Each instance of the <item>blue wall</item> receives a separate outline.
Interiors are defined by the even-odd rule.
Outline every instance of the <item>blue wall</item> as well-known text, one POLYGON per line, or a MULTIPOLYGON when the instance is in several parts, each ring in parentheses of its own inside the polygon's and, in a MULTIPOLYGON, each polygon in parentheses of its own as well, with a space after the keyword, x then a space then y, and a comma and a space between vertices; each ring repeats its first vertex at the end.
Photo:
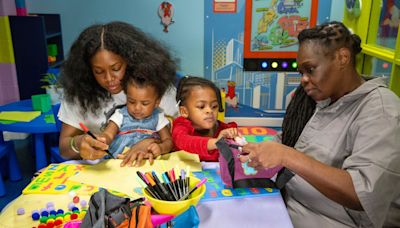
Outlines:
POLYGON ((158 14, 158 8, 162 0, 119 0, 115 1, 107 0, 26 0, 26 6, 29 13, 56 13, 61 15, 63 38, 64 51, 67 54, 72 43, 83 29, 92 24, 118 20, 124 21, 132 24, 140 28, 166 44, 174 55, 180 59, 181 71, 189 74, 203 76, 204 28, 204 5, 203 1, 183 0, 168 0, 173 4, 175 11, 173 19, 176 22, 169 27, 169 33, 164 33, 158 14))
MULTIPOLYGON (((158 7, 162 0, 118 0, 114 1, 108 0, 25 0, 27 9, 29 13, 57 13, 61 15, 63 35, 64 52, 67 53, 72 43, 81 31, 86 27, 97 22, 107 22, 115 20, 125 21, 135 25, 166 44, 174 55, 180 59, 181 72, 194 75, 203 76, 205 72, 204 53, 204 1, 213 1, 211 0, 168 0, 173 4, 175 11, 173 19, 175 23, 169 27, 169 33, 164 33, 157 12, 158 7)), ((319 0, 319 22, 323 22, 326 20, 342 20, 344 5, 344 1, 319 0)))

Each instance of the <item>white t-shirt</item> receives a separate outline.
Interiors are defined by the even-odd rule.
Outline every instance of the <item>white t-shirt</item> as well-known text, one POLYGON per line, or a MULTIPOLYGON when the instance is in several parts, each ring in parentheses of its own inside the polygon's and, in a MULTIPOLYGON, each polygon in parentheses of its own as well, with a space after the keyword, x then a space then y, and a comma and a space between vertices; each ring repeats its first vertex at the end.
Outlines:
MULTIPOLYGON (((100 109, 97 113, 97 115, 93 113, 89 110, 84 117, 81 113, 80 105, 77 102, 73 104, 69 103, 64 100, 61 101, 61 106, 58 114, 58 118, 63 122, 78 129, 82 129, 79 125, 80 122, 84 123, 93 133, 99 133, 106 127, 107 121, 115 111, 119 107, 126 104, 126 95, 122 90, 121 92, 112 96, 112 100, 105 104, 101 105, 100 109)), ((175 101, 176 92, 176 88, 172 86, 166 92, 162 98, 160 103, 160 107, 164 112, 167 115, 174 117, 176 117, 178 113, 178 109, 176 105, 176 99, 175 101)))
POLYGON ((159 108, 160 107, 164 113, 166 115, 170 116, 174 118, 178 116, 178 108, 176 104, 176 88, 175 86, 171 86, 165 93, 161 100, 160 104, 159 108))

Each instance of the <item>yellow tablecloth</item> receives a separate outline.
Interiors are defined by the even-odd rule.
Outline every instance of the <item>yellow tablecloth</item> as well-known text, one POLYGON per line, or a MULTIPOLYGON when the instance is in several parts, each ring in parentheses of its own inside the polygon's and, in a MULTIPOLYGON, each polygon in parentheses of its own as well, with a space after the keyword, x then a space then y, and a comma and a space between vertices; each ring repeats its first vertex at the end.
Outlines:
MULTIPOLYGON (((58 194, 59 195, 28 194, 30 195, 21 195, 17 198, 5 208, 3 210, 0 215, 0 228, 11 228, 36 227, 39 225, 39 221, 32 221, 31 215, 33 210, 39 210, 39 212, 41 208, 46 208, 46 204, 49 202, 53 202, 56 210, 63 209, 66 213, 68 210, 68 206, 69 202, 72 202, 72 197, 67 194, 62 195, 58 194), (17 215, 18 208, 25 208, 25 215, 17 215)), ((90 196, 79 196, 81 200, 85 200, 89 203, 90 196)))

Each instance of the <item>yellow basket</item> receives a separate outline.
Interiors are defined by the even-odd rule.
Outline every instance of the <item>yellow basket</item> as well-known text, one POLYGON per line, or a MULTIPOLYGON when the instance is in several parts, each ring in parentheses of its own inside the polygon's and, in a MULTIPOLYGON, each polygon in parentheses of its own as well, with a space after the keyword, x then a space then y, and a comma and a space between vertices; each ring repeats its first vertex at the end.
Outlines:
MULTIPOLYGON (((151 203, 153 208, 157 213, 161 214, 165 214, 174 215, 176 216, 187 210, 191 205, 197 205, 198 201, 201 199, 204 194, 206 190, 206 188, 205 184, 203 184, 191 194, 187 200, 177 201, 168 201, 156 199, 154 198, 145 191, 143 189, 143 193, 147 200, 151 203)), ((200 182, 201 181, 197 178, 196 178, 192 176, 190 178, 190 189, 192 189, 196 184, 200 182)))

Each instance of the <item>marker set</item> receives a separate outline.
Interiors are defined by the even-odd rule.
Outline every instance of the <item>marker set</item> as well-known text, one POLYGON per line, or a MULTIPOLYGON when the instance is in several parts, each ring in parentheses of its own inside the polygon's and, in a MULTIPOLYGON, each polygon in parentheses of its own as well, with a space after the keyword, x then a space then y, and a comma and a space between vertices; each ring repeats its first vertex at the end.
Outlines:
POLYGON ((137 170, 137 174, 140 179, 137 180, 147 192, 154 198, 162 200, 171 201, 179 201, 187 199, 192 192, 198 188, 198 184, 194 188, 189 190, 190 176, 190 172, 188 169, 185 173, 185 169, 181 169, 180 176, 176 175, 174 169, 170 169, 172 170, 162 173, 161 178, 155 171, 143 173, 137 170))

